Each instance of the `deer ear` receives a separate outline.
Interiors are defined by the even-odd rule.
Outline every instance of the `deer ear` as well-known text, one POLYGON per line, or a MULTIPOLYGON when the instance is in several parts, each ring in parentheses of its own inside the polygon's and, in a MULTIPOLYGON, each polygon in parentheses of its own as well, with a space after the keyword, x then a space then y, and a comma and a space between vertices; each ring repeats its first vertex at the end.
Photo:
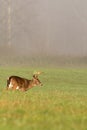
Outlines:
POLYGON ((34 78, 38 78, 38 75, 34 74, 33 77, 34 78))

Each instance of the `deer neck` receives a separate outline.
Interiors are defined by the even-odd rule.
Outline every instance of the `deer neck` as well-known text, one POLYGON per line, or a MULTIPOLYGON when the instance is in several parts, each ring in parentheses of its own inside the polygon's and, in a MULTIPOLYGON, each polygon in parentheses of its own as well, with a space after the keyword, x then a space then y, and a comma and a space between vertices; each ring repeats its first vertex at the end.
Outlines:
POLYGON ((33 80, 31 80, 28 87, 30 89, 34 87, 33 80))

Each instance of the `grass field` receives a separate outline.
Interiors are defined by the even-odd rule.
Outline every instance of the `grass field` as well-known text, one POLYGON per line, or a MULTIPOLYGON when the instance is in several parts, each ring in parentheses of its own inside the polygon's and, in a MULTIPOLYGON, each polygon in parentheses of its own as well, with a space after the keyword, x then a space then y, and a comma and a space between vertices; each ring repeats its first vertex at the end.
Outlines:
POLYGON ((32 74, 34 71, 38 71, 38 68, 21 68, 23 67, 15 68, 2 68, 1 66, 0 71, 0 130, 52 130, 87 130, 87 69, 79 69, 59 68, 52 69, 50 68, 39 68, 39 70, 44 72, 40 77, 41 80, 43 84, 43 87, 37 87, 33 88, 26 92, 12 91, 7 91, 5 90, 6 82, 7 77, 8 77, 13 74, 31 79, 32 78, 32 74))

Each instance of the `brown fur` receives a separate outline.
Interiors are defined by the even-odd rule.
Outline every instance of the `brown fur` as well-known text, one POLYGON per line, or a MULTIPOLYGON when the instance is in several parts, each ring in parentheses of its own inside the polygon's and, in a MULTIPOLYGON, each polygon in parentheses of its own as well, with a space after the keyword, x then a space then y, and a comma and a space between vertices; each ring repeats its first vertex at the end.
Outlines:
POLYGON ((33 75, 33 76, 32 80, 28 80, 28 79, 17 76, 10 76, 8 80, 7 81, 7 90, 11 89, 12 90, 18 90, 16 89, 23 91, 25 91, 33 87, 38 85, 42 85, 39 79, 38 80, 38 75, 33 75))

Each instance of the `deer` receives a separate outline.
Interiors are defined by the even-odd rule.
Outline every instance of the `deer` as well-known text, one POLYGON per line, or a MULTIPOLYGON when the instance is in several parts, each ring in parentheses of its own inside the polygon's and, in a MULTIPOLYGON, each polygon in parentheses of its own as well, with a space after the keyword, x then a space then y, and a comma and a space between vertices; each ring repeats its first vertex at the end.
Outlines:
POLYGON ((8 78, 7 81, 7 85, 6 89, 9 90, 15 90, 26 91, 36 86, 42 86, 42 84, 40 80, 39 81, 38 77, 41 73, 42 72, 38 72, 34 74, 33 75, 33 76, 31 80, 21 77, 13 75, 8 78))

